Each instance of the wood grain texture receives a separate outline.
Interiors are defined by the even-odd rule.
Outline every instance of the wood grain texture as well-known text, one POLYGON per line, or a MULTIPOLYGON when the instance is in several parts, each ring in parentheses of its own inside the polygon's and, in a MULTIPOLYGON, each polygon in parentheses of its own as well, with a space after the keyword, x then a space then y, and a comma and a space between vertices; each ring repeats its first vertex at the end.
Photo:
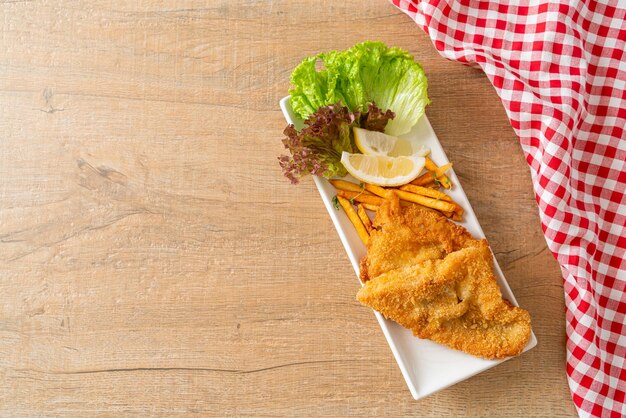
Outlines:
POLYGON ((0 386, 0 416, 186 415, 229 416, 575 416, 564 373, 564 311, 560 271, 543 239, 527 165, 500 102, 486 78, 478 70, 443 60, 413 22, 385 1, 156 1, 0 1, 0 386), (378 39, 410 50, 428 72, 432 102, 427 113, 458 174, 519 303, 530 311, 539 345, 531 352, 421 401, 413 401, 373 315, 354 300, 358 282, 311 180, 294 188, 282 177, 277 163, 284 121, 277 102, 288 92, 290 71, 304 56, 324 50, 344 48, 367 39, 378 39))

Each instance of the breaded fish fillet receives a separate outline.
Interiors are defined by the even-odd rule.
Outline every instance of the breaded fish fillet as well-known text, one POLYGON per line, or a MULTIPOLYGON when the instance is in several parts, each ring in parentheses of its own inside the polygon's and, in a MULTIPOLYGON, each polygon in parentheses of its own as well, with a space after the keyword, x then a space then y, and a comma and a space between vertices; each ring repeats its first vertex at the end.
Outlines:
POLYGON ((418 338, 426 338, 473 355, 489 359, 497 359, 520 354, 530 339, 531 332, 530 315, 523 309, 513 306, 503 298, 493 273, 493 258, 486 240, 476 240, 463 228, 454 224, 436 213, 415 207, 402 208, 402 214, 396 201, 385 203, 379 210, 375 224, 380 228, 379 234, 372 233, 367 258, 362 264, 366 266, 365 285, 357 294, 358 300, 412 331, 418 338))
POLYGON ((364 282, 385 272, 397 268, 431 259, 439 259, 453 251, 473 245, 477 242, 465 228, 455 224, 436 211, 418 205, 400 206, 399 200, 395 198, 386 201, 379 209, 373 223, 374 229, 371 234, 366 256, 360 261, 360 279, 364 282))

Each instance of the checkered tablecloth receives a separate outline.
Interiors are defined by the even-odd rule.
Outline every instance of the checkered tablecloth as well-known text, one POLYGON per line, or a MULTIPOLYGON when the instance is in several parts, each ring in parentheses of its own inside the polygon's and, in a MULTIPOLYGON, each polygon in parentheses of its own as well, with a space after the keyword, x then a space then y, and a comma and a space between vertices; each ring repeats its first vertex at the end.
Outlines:
POLYGON ((548 246, 560 264, 564 280, 567 341, 567 373, 573 400, 581 416, 626 416, 626 84, 626 1, 484 1, 390 0, 408 15, 429 35, 440 54, 449 59, 480 67, 491 81, 503 103, 530 167, 542 224, 548 246))

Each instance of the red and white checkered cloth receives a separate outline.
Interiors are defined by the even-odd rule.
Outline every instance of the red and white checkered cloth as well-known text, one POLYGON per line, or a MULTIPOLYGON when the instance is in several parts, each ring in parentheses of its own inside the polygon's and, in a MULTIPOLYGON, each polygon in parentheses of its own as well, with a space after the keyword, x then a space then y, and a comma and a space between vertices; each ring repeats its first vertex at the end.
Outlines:
POLYGON ((564 280, 567 340, 567 372, 574 402, 581 416, 626 416, 626 54, 626 1, 519 1, 390 0, 427 32, 440 54, 449 59, 480 67, 490 79, 502 101, 530 166, 543 229, 549 247, 561 265, 564 280))

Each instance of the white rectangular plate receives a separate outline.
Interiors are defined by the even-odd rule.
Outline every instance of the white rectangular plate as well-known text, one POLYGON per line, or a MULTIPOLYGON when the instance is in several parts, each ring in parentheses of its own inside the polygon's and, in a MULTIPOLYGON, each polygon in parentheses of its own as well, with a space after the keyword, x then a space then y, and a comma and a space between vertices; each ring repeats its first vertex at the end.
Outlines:
MULTIPOLYGON (((375 312, 376 317, 392 351, 413 397, 417 400, 459 382, 499 364, 505 360, 485 360, 446 347, 430 341, 416 338, 405 328, 375 312)), ((366 253, 366 249, 349 220, 343 211, 337 210, 333 207, 332 199, 336 195, 334 187, 324 178, 314 176, 315 183, 358 277, 359 273, 359 261, 366 253)), ((418 138, 420 143, 430 148, 432 160, 441 166, 449 161, 425 114, 406 137, 418 138)), ((455 173, 451 169, 448 174, 455 187, 449 192, 450 196, 465 209, 464 220, 460 223, 476 238, 480 239, 485 237, 471 206, 455 173)), ((514 297, 494 256, 494 268, 497 280, 504 298, 518 306, 514 297)), ((294 114, 289 103, 289 96, 280 100, 280 106, 288 123, 293 123, 299 130, 304 124, 294 114)), ((534 347, 538 343, 533 332, 524 352, 534 347)))

